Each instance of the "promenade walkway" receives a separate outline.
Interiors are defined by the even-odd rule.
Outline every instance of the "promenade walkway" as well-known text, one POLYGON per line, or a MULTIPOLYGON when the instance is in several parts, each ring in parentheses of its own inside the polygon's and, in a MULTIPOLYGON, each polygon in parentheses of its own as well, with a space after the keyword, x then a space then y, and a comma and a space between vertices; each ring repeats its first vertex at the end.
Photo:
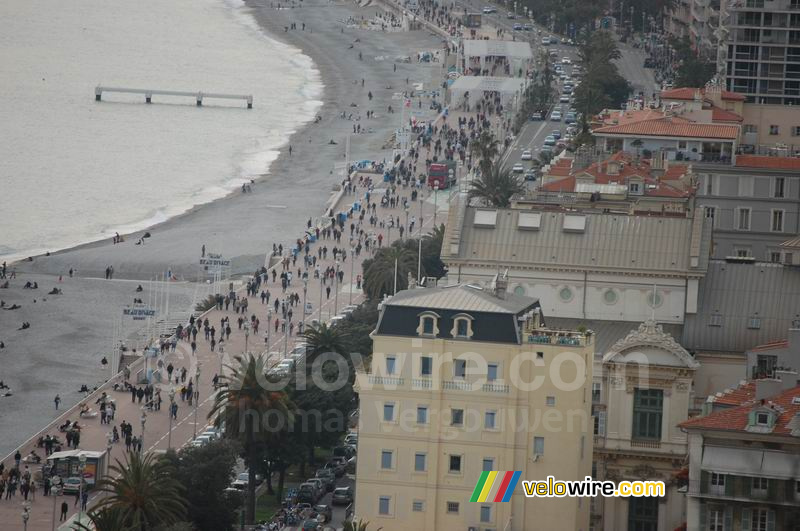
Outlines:
MULTIPOLYGON (((188 401, 182 401, 177 390, 175 399, 178 404, 177 420, 173 421, 170 438, 168 383, 155 384, 160 388, 163 402, 160 411, 145 411, 143 416, 142 403, 132 402, 130 392, 112 390, 113 383, 122 381, 119 375, 83 401, 97 411, 95 402, 102 392, 107 392, 117 403, 116 413, 112 424, 101 424, 99 416, 91 419, 79 419, 78 405, 65 411, 62 415, 20 447, 19 452, 26 457, 34 447, 40 456, 44 456, 44 448, 35 448, 35 440, 46 434, 65 436, 56 429, 67 420, 78 420, 81 427, 80 450, 107 451, 107 442, 112 426, 125 421, 133 425, 133 436, 142 436, 141 418, 145 419, 143 437, 145 451, 166 451, 171 438, 171 447, 180 447, 191 441, 209 423, 206 419, 213 403, 212 377, 219 372, 222 360, 218 348, 213 353, 201 330, 197 337, 197 353, 193 356, 188 342, 179 340, 177 350, 160 357, 165 366, 171 363, 177 371, 185 367, 187 371, 187 381, 195 375, 196 367, 200 366, 198 393, 199 399, 190 406, 188 401)), ((258 353, 266 350, 282 353, 287 347, 289 352, 297 339, 296 333, 287 338, 280 328, 275 332, 273 315, 268 348, 265 344, 264 331, 268 325, 268 311, 276 297, 282 299, 291 293, 300 295, 300 304, 294 307, 293 323, 300 322, 304 284, 297 277, 297 267, 303 268, 300 257, 296 265, 290 268, 294 276, 291 286, 283 294, 279 276, 274 283, 271 276, 263 288, 271 293, 270 305, 262 304, 259 297, 249 297, 247 316, 256 315, 260 322, 259 334, 251 333, 247 339, 237 325, 238 316, 231 307, 229 311, 212 310, 203 315, 218 329, 222 318, 229 317, 232 331, 224 346, 226 358, 245 352, 245 342, 248 351, 258 353)), ((363 295, 355 286, 357 276, 361 274, 361 262, 372 255, 364 248, 358 258, 352 255, 349 243, 350 221, 357 223, 357 213, 352 220, 347 220, 340 244, 331 239, 322 239, 310 245, 312 255, 321 246, 328 246, 327 258, 317 262, 321 269, 335 265, 331 250, 334 246, 346 249, 348 257, 339 264, 345 278, 338 288, 338 301, 334 282, 330 281, 324 286, 310 271, 306 299, 312 306, 312 312, 305 317, 308 324, 313 318, 326 321, 348 304, 362 303, 363 295), (333 287, 329 296, 322 291, 328 286, 333 287)), ((438 223, 443 223, 446 215, 449 191, 439 191, 435 199, 434 192, 420 188, 420 201, 410 201, 412 187, 397 186, 396 197, 410 199, 409 219, 417 218, 413 236, 420 235, 420 216, 424 223, 422 234, 428 233, 433 225, 434 203, 439 207, 438 223)), ((77 520, 76 495, 45 498, 39 485, 34 495, 29 495, 30 507, 29 531, 43 531, 52 529, 54 507, 56 512, 56 526, 62 500, 69 503, 69 522, 77 520)), ((3 530, 23 529, 23 500, 18 491, 13 498, 0 500, 0 520, 3 530)), ((377 203, 376 216, 384 222, 392 216, 404 226, 406 219, 402 198, 394 208, 380 206, 380 196, 373 191, 371 202, 377 203)), ((382 236, 384 246, 400 237, 398 227, 372 227, 365 221, 364 232, 382 236)), ((334 211, 344 210, 356 200, 362 200, 367 188, 356 186, 354 191, 341 197, 334 211)), ((124 459, 125 446, 122 440, 110 447, 111 462, 124 459)), ((379 175, 371 174, 376 190, 387 188, 379 175)), ((98 493, 92 492, 88 502, 89 508, 98 501, 98 493)), ((3 460, 7 468, 14 465, 13 457, 3 460)), ((41 466, 30 464, 33 472, 41 466)), ((136 375, 137 368, 135 364, 131 372, 136 375)), ((69 525, 64 525, 58 529, 69 529, 69 525)))

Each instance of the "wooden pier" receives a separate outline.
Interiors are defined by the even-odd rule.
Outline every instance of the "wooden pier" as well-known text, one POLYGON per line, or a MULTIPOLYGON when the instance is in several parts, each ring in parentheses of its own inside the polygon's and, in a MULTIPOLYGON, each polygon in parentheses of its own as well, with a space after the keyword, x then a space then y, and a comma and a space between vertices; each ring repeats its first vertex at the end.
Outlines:
POLYGON ((181 91, 161 90, 111 87, 97 86, 95 89, 95 98, 97 102, 102 101, 102 93, 107 92, 133 94, 141 94, 145 96, 145 103, 152 103, 152 99, 153 95, 158 95, 184 97, 190 97, 195 98, 196 106, 202 106, 204 99, 224 99, 245 100, 248 109, 252 109, 253 105, 253 95, 243 95, 197 92, 181 91))

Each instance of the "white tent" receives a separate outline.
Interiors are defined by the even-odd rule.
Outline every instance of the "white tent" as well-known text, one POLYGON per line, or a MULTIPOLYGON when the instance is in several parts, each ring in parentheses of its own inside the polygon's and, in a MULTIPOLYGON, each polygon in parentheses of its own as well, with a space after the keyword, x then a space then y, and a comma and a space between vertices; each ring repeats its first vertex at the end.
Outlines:
POLYGON ((520 69, 526 71, 533 59, 533 55, 530 43, 519 41, 495 40, 463 40, 463 58, 467 68, 475 68, 479 65, 482 72, 487 66, 487 61, 503 58, 510 65, 512 75, 517 75, 520 69))
POLYGON ((451 105, 457 108, 466 100, 465 96, 469 94, 468 100, 472 104, 480 100, 485 92, 494 92, 499 94, 504 106, 510 106, 520 100, 526 80, 521 78, 479 76, 461 76, 452 83, 449 88, 451 105))

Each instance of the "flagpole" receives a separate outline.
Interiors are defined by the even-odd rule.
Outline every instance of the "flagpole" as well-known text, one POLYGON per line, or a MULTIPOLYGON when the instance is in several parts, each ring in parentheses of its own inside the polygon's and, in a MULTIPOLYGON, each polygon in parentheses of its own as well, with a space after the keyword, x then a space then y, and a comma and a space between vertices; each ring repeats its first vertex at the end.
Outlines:
POLYGON ((397 275, 398 261, 396 257, 395 261, 394 272, 394 289, 393 294, 396 294, 397 290, 397 275))

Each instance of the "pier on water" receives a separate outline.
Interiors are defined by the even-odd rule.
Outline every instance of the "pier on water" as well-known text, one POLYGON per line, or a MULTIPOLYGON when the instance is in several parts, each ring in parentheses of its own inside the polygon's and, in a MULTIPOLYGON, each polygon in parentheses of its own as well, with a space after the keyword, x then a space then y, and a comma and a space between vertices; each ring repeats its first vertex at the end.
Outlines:
POLYGON ((102 101, 102 97, 103 93, 141 94, 145 96, 145 103, 152 103, 152 99, 153 95, 157 95, 195 98, 196 106, 202 106, 204 99, 225 99, 242 100, 246 102, 248 110, 253 108, 253 95, 243 95, 199 92, 162 90, 111 87, 97 86, 95 89, 95 98, 97 102, 102 101))

